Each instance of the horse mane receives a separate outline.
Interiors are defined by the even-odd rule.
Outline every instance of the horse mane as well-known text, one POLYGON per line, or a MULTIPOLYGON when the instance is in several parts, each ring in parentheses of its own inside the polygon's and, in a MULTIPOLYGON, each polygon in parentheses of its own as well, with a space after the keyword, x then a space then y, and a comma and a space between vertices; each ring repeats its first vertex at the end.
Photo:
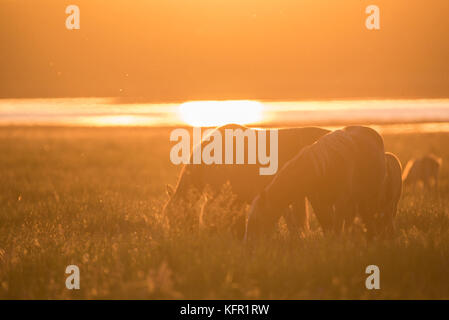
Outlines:
POLYGON ((430 154, 426 156, 428 158, 432 160, 440 166, 441 166, 443 161, 442 158, 439 157, 433 154, 430 154))

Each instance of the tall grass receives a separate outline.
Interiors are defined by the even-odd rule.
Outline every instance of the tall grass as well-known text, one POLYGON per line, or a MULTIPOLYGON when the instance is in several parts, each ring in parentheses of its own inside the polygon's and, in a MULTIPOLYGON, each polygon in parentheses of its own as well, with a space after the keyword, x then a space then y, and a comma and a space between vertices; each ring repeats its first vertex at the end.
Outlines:
MULTIPOLYGON (((169 131, 160 129, 126 128, 24 128, 0 127, 0 298, 36 298, 67 299, 74 298, 201 299, 222 298, 315 299, 449 298, 449 173, 444 163, 441 174, 440 195, 426 194, 418 190, 406 190, 399 207, 396 232, 390 239, 367 242, 363 236, 356 234, 325 238, 313 220, 311 233, 302 238, 288 235, 281 222, 278 234, 252 246, 244 246, 230 231, 229 222, 233 215, 226 206, 226 191, 221 205, 217 203, 212 216, 206 217, 206 228, 199 229, 195 218, 168 229, 165 217, 160 214, 165 199, 165 183, 175 183, 179 168, 169 163, 169 131), (65 267, 71 264, 79 265, 81 275, 81 290, 68 290, 65 286, 65 267), (381 290, 365 289, 365 267, 371 264, 379 265, 381 273, 381 290)), ((433 151, 449 163, 449 134, 386 135, 386 149, 397 154, 404 164, 410 157, 433 151)))

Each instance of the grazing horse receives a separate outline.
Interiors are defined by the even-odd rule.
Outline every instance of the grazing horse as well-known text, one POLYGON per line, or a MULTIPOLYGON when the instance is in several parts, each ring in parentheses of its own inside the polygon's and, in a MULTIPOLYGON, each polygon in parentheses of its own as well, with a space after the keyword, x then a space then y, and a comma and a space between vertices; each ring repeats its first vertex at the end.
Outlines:
POLYGON ((442 159, 434 155, 430 154, 420 158, 409 160, 404 170, 402 178, 405 186, 414 185, 422 181, 426 189, 430 189, 432 184, 436 190, 438 187, 438 176, 440 168, 442 164, 442 159))
POLYGON ((292 201, 306 197, 310 200, 318 220, 325 234, 333 230, 338 233, 342 231, 345 221, 352 221, 358 212, 368 228, 368 236, 374 232, 374 217, 380 208, 382 192, 385 181, 385 164, 383 140, 377 132, 370 128, 358 126, 351 126, 327 134, 311 145, 306 147, 292 159, 284 165, 272 181, 253 201, 248 215, 245 238, 267 234, 274 229, 276 222, 292 201))
POLYGON ((385 152, 386 170, 386 180, 383 195, 381 207, 380 218, 380 223, 379 227, 382 231, 386 232, 390 231, 394 231, 394 219, 396 216, 398 203, 401 196, 402 190, 402 167, 400 161, 393 153, 385 152))
MULTIPOLYGON (((258 164, 192 164, 192 153, 190 163, 183 166, 175 189, 167 185, 167 191, 169 198, 163 209, 164 214, 168 217, 169 221, 180 205, 196 203, 207 189, 210 198, 217 194, 226 183, 230 184, 232 191, 236 198, 234 203, 236 207, 240 207, 246 203, 250 203, 259 192, 272 180, 273 176, 265 175, 260 175, 258 164), (189 192, 193 189, 199 192, 189 192)), ((301 128, 282 129, 278 130, 278 165, 282 166, 303 148, 313 143, 322 136, 330 131, 314 127, 301 128)), ((305 199, 296 198, 290 203, 292 210, 285 216, 290 228, 301 227, 306 230, 308 226, 307 212, 305 208, 305 199)), ((242 130, 255 130, 242 126, 233 124, 216 128, 225 136, 225 129, 242 130)), ((245 216, 236 225, 238 237, 243 238, 245 230, 245 216)), ((210 200, 201 209, 202 214, 207 214, 207 204, 210 200)), ((246 149, 244 158, 248 159, 248 150, 246 149)), ((202 140, 201 147, 209 143, 202 140)), ((236 153, 236 144, 234 144, 234 156, 236 153)), ((223 141, 223 150, 226 148, 223 141)), ((267 146, 270 140, 267 139, 267 146)))

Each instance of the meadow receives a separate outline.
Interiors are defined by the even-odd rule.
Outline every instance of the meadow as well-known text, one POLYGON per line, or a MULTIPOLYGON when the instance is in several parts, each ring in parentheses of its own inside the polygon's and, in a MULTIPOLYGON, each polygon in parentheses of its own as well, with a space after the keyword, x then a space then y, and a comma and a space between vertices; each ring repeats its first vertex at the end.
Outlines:
POLYGON ((175 228, 169 228, 160 212, 166 198, 165 183, 175 184, 180 168, 169 162, 169 130, 149 128, 5 127, 0 127, 0 299, 318 299, 449 299, 449 133, 398 134, 384 135, 386 150, 398 155, 403 165, 412 157, 432 152, 443 158, 439 194, 406 189, 399 206, 395 233, 386 239, 367 242, 362 235, 324 236, 313 219, 311 232, 303 238, 288 235, 281 221, 278 234, 251 247, 245 246, 227 228, 226 220, 230 214, 225 206, 216 210, 217 221, 213 229, 200 231, 194 219, 186 220, 175 228), (65 267, 72 264, 79 266, 81 275, 81 290, 68 290, 65 286, 65 267), (366 290, 365 285, 365 267, 372 264, 380 267, 380 290, 366 290))

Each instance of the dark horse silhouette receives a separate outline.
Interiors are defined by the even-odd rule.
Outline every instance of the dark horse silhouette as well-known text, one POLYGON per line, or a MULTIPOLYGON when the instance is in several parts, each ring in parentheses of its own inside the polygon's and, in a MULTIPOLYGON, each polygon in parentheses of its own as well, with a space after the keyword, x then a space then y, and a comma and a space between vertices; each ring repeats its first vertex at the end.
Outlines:
POLYGON ((412 185, 422 182, 426 189, 429 189, 433 186, 436 190, 438 187, 438 177, 440 168, 442 164, 442 159, 434 155, 430 154, 419 158, 410 160, 407 164, 403 172, 403 181, 405 186, 412 185))
MULTIPOLYGON (((184 165, 181 171, 175 188, 167 187, 169 199, 165 205, 163 211, 170 221, 176 215, 174 211, 179 210, 179 206, 187 207, 198 201, 207 187, 209 197, 213 197, 220 191, 224 184, 229 183, 235 196, 234 206, 238 207, 251 202, 254 198, 274 177, 267 175, 260 175, 258 165, 254 164, 196 164, 192 164, 192 154, 190 164, 184 165), (193 189, 199 192, 189 192, 193 189)), ((301 128, 279 129, 278 134, 278 166, 282 166, 303 148, 313 143, 318 139, 330 131, 314 127, 301 128)), ((300 227, 304 229, 308 228, 307 210, 305 208, 305 198, 296 198, 290 203, 291 209, 286 219, 291 228, 300 227)), ((235 225, 236 232, 239 237, 243 237, 245 230, 245 217, 235 225)), ((233 124, 216 128, 224 136, 225 129, 240 129, 245 130, 249 128, 233 124)), ((201 211, 207 214, 207 202, 201 211)), ((234 156, 236 153, 236 146, 234 142, 234 156)), ((203 141, 202 146, 209 142, 203 141)), ((225 146, 223 140, 223 151, 225 146)), ((266 143, 269 145, 269 138, 266 143)))
POLYGON ((375 230, 375 215, 380 211, 386 172, 383 140, 377 132, 370 128, 359 126, 351 126, 327 134, 311 145, 306 147, 301 151, 280 170, 272 181, 253 201, 248 216, 245 238, 264 235, 268 234, 274 227, 280 216, 295 199, 302 199, 306 197, 310 200, 318 220, 324 232, 335 231, 340 233, 346 221, 350 224, 358 213, 366 225, 369 237, 373 235, 375 230))

